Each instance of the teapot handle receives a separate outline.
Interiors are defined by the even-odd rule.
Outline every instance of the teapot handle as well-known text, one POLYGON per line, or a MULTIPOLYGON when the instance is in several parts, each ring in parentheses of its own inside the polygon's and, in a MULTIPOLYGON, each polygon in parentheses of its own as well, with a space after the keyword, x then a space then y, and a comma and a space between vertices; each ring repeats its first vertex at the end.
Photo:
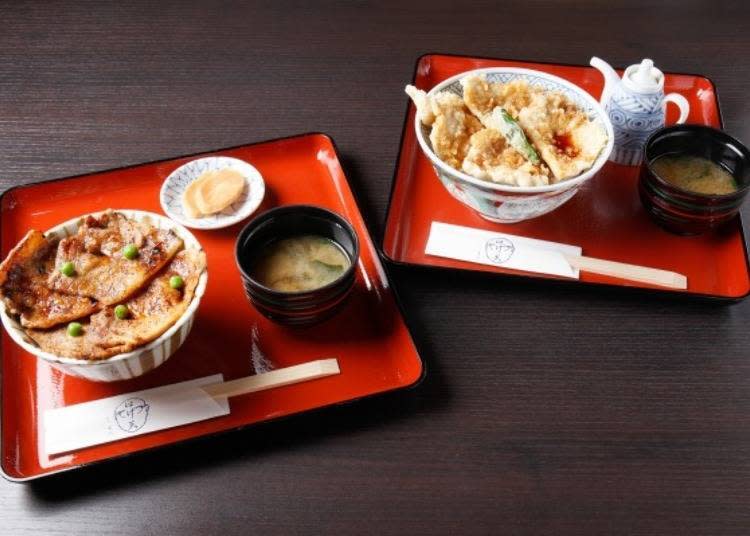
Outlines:
POLYGON ((679 107, 680 113, 678 120, 677 118, 676 124, 681 124, 685 122, 687 118, 689 113, 690 107, 689 103, 686 98, 681 95, 677 93, 670 93, 664 96, 665 108, 667 102, 671 102, 679 107))

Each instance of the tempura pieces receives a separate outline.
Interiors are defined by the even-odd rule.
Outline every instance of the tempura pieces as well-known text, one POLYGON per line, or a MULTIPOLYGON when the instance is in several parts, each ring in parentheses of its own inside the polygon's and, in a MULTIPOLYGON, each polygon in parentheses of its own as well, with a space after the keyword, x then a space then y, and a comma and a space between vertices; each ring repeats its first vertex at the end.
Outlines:
POLYGON ((182 241, 172 230, 162 230, 150 225, 125 218, 122 214, 109 211, 98 217, 88 216, 76 234, 61 240, 57 251, 56 266, 60 267, 70 261, 75 267, 75 277, 66 276, 59 270, 52 270, 48 282, 50 287, 61 292, 93 298, 105 305, 118 303, 134 293, 172 258, 182 246, 182 241), (136 252, 132 259, 125 256, 126 248, 136 252))
POLYGON ((468 152, 469 140, 472 135, 482 129, 482 125, 469 111, 458 96, 447 93, 446 98, 436 99, 436 103, 433 107, 435 118, 430 135, 430 139, 434 151, 439 158, 455 168, 459 168, 468 152))
POLYGON ((504 84, 489 82, 484 75, 470 75, 460 81, 463 88, 463 98, 467 106, 480 120, 491 114, 496 107, 504 108, 513 118, 517 117, 521 109, 529 105, 533 94, 542 90, 529 86, 528 82, 522 79, 517 79, 504 84))
POLYGON ((407 85, 406 92, 416 104, 420 120, 424 125, 432 127, 429 138, 436 156, 455 169, 463 171, 475 177, 499 183, 521 186, 538 186, 558 182, 578 175, 590 168, 606 144, 608 135, 600 125, 590 120, 580 108, 561 93, 530 86, 526 80, 519 79, 504 83, 489 82, 484 75, 470 75, 461 80, 463 97, 445 91, 432 95, 407 85))
POLYGON ((432 125, 435 119, 435 115, 432 106, 432 99, 428 98, 426 92, 422 91, 411 85, 407 85, 405 91, 414 103, 417 109, 417 114, 421 123, 428 126, 432 125))
POLYGON ((18 315, 22 326, 32 328, 46 328, 91 314, 99 308, 95 301, 87 297, 63 294, 47 287, 47 276, 54 271, 57 241, 48 241, 40 231, 31 230, 11 251, 6 259, 0 265, 0 295, 4 301, 8 312, 13 315, 18 315))
POLYGON ((470 140, 470 148, 462 166, 463 171, 478 178, 499 182, 511 181, 520 186, 537 186, 549 184, 549 170, 543 163, 533 164, 526 159, 509 145, 504 136, 494 129, 483 129, 472 136, 470 140))
POLYGON ((43 350, 68 357, 87 359, 103 359, 121 353, 128 352, 157 338, 180 318, 192 300, 200 276, 206 265, 205 253, 192 249, 180 251, 166 268, 154 278, 146 288, 125 303, 127 314, 122 318, 117 317, 114 306, 107 306, 82 323, 83 327, 81 336, 70 337, 66 325, 52 330, 29 330, 28 334, 43 350), (179 276, 184 283, 176 289, 171 283, 174 276, 179 276))
POLYGON ((442 92, 429 98, 426 93, 412 86, 407 86, 406 91, 415 103, 420 120, 423 124, 432 126, 430 139, 434 152, 439 158, 455 168, 459 169, 468 151, 469 141, 471 135, 482 129, 482 125, 466 106, 462 98, 452 93, 442 92))
POLYGON ((517 119, 532 142, 537 148, 557 180, 564 180, 578 175, 590 168, 607 142, 607 135, 600 126, 590 121, 579 108, 562 94, 551 92, 534 94, 529 105, 520 110, 517 119))

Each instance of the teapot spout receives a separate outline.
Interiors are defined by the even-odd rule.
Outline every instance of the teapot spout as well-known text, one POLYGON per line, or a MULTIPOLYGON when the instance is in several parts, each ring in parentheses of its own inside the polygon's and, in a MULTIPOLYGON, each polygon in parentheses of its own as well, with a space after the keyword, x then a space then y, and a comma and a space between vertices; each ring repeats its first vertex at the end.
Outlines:
POLYGON ((605 107, 610 98, 613 88, 621 81, 619 76, 612 66, 603 60, 597 57, 592 57, 590 61, 590 65, 600 71, 604 78, 604 87, 600 99, 600 104, 605 107))

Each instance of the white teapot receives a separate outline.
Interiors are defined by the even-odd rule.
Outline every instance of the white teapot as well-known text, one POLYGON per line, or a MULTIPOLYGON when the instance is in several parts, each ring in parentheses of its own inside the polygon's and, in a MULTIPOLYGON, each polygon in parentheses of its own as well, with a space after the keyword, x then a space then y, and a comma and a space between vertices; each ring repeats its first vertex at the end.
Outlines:
POLYGON ((677 123, 684 123, 689 113, 689 102, 681 95, 676 93, 664 94, 664 74, 655 67, 652 60, 644 59, 641 63, 629 66, 621 79, 617 73, 608 63, 597 57, 592 57, 589 63, 604 75, 605 83, 600 102, 610 119, 614 130, 615 138, 610 160, 623 165, 639 165, 642 159, 642 149, 648 137, 656 130, 665 125, 665 111, 667 102, 671 102, 678 106, 680 113, 677 123))

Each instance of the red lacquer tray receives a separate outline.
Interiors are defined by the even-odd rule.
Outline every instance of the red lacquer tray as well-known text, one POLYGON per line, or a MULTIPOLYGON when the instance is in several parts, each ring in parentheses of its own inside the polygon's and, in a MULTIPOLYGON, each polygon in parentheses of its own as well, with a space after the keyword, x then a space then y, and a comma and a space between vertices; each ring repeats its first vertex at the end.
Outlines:
POLYGON ((19 348, 3 331, 2 342, 2 471, 11 480, 27 480, 152 448, 414 385, 422 378, 423 366, 341 167, 332 140, 322 133, 299 136, 16 188, 5 193, 0 201, 0 246, 3 258, 29 228, 44 230, 73 217, 106 208, 136 208, 161 213, 158 193, 163 180, 177 167, 196 157, 211 155, 229 156, 249 161, 262 173, 267 185, 266 197, 258 212, 279 205, 302 203, 319 205, 338 212, 352 223, 362 244, 356 287, 344 310, 325 323, 303 329, 281 327, 260 316, 245 299, 233 254, 234 242, 244 222, 218 231, 193 231, 208 253, 208 286, 189 337, 181 349, 157 369, 135 380, 112 383, 95 383, 62 374, 19 348), (232 412, 227 416, 49 458, 40 449, 38 427, 43 410, 220 373, 228 380, 272 367, 278 368, 327 357, 338 358, 341 375, 229 399, 232 412))
MULTIPOLYGON (((402 264, 499 273, 543 279, 557 279, 553 276, 521 272, 425 255, 424 251, 431 223, 437 221, 582 246, 584 255, 671 270, 688 275, 688 289, 679 293, 729 300, 743 299, 750 291, 750 272, 741 222, 739 216, 721 231, 693 237, 681 237, 665 231, 652 222, 642 207, 637 192, 638 168, 618 165, 610 162, 569 201, 558 209, 542 217, 511 225, 488 222, 450 196, 437 178, 433 169, 419 147, 414 130, 415 107, 409 103, 391 195, 383 244, 384 255, 391 261, 402 264)), ((590 67, 429 54, 417 60, 414 83, 419 88, 428 90, 445 79, 471 69, 502 66, 530 68, 553 74, 573 82, 598 98, 603 86, 602 74, 590 67)), ((701 76, 682 74, 666 74, 665 92, 680 92, 689 100, 691 108, 688 122, 721 127, 722 122, 715 87, 709 79, 701 76)), ((650 285, 581 272, 580 282, 593 284, 643 288, 663 292, 674 292, 650 285)), ((676 110, 669 106, 667 124, 676 120, 676 110)))

